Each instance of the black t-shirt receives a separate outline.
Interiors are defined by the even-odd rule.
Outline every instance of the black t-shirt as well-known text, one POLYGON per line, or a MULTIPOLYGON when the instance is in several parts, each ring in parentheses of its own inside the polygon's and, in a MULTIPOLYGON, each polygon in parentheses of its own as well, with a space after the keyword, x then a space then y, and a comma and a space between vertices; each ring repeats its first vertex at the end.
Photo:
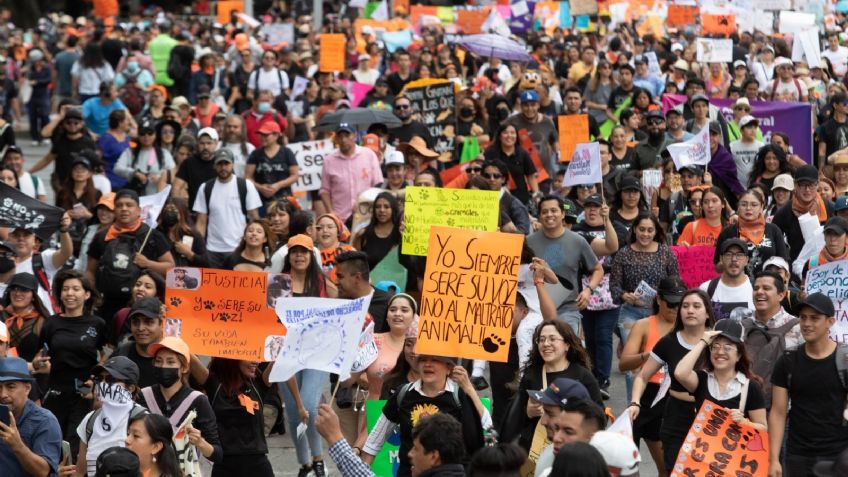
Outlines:
MULTIPOLYGON (((162 233, 157 230, 153 230, 150 235, 144 248, 141 252, 144 256, 151 260, 156 261, 164 254, 170 251, 170 245, 162 233)), ((107 243, 105 239, 109 229, 107 228, 97 233, 89 246, 87 254, 90 259, 100 260, 106 250, 107 243)), ((140 248, 145 238, 150 227, 143 223, 134 233, 135 237, 136 249, 140 248)), ((102 288, 102 284, 97 284, 98 288, 102 288)), ((106 298, 116 298, 107 296, 106 298)), ((126 286, 132 286, 132 283, 126 286)))
MULTIPOLYGON (((667 366, 667 373, 670 378, 670 390, 689 393, 673 375, 677 365, 690 350, 692 346, 685 343, 679 332, 674 332, 666 335, 659 340, 651 351, 651 355, 667 366)), ((694 403, 681 401, 669 395, 663 421, 661 433, 674 436, 683 436, 688 430, 695 416, 697 409, 694 403)))
MULTIPOLYGON (((606 229, 604 225, 592 226, 586 224, 584 220, 572 226, 572 231, 584 238, 590 245, 595 238, 606 239, 606 229)), ((616 233, 619 245, 619 248, 623 247, 626 243, 628 232, 627 228, 617 221, 613 221, 613 227, 616 233)), ((604 268, 607 272, 609 269, 608 263, 611 263, 611 260, 605 260, 604 268)))
MULTIPOLYGON (((702 370, 696 371, 698 378, 698 385, 693 394, 696 400, 696 405, 699 410, 704 400, 707 399, 723 407, 730 409, 739 409, 741 393, 729 399, 720 400, 711 395, 708 388, 708 376, 706 371, 702 370)), ((745 409, 746 415, 750 417, 749 411, 754 410, 765 409, 765 402, 762 387, 756 382, 750 379, 748 389, 745 409)))
POLYGON ((627 147, 626 151, 623 157, 619 157, 611 150, 611 155, 609 165, 611 169, 618 170, 623 174, 632 171, 639 170, 639 161, 638 156, 633 148, 627 147))
POLYGON ((826 146, 826 155, 829 156, 835 152, 848 146, 848 121, 841 123, 832 118, 824 123, 820 128, 819 133, 820 131, 821 140, 825 142, 826 146))
POLYGON ((791 406, 788 413, 790 429, 787 441, 788 450, 790 454, 806 456, 835 456, 848 447, 848 426, 843 426, 843 414, 846 398, 846 391, 839 379, 836 363, 837 351, 822 359, 812 359, 806 352, 804 344, 794 352, 784 354, 777 362, 771 377, 772 384, 788 390, 791 406), (789 377, 791 371, 791 385, 789 377))
MULTIPOLYGON (((764 237, 759 244, 754 244, 748 241, 748 249, 747 251, 749 259, 746 269, 746 274, 750 277, 754 277, 761 271, 764 263, 773 256, 779 256, 789 261, 789 251, 785 241, 783 232, 775 225, 771 223, 765 223, 764 237)), ((725 227, 717 237, 715 245, 716 251, 713 259, 714 263, 719 263, 720 255, 721 244, 725 241, 732 238, 741 238, 739 235, 739 228, 737 224, 732 224, 725 227)))
POLYGON ((526 179, 527 176, 532 176, 537 172, 535 166, 526 150, 517 145, 512 155, 507 155, 499 148, 495 146, 486 149, 484 156, 487 160, 492 160, 496 159, 501 161, 508 166, 510 178, 516 186, 509 191, 523 204, 527 204, 531 198, 526 179))
POLYGON ((610 97, 608 103, 608 107, 614 111, 616 111, 618 108, 626 99, 630 97, 634 88, 631 84, 631 89, 625 90, 622 85, 617 87, 611 92, 610 97))
POLYGON ((216 376, 210 374, 204 386, 206 393, 209 398, 218 426, 218 430, 224 455, 249 455, 266 454, 268 450, 264 433, 263 410, 263 401, 260 392, 251 383, 237 395, 228 395, 220 384, 216 376), (256 403, 253 414, 249 413, 240 400, 248 398, 256 403))
POLYGON ((141 356, 138 352, 134 341, 129 341, 119 346, 113 354, 115 356, 122 356, 126 357, 135 363, 139 369, 139 380, 138 387, 142 388, 158 384, 154 377, 154 358, 141 356))
POLYGON ((414 136, 418 136, 425 140, 427 147, 432 149, 435 144, 435 140, 431 135, 429 130, 422 122, 416 121, 411 121, 413 122, 395 128, 389 129, 389 142, 396 147, 401 143, 409 142, 414 136))
POLYGON ((54 138, 50 152, 55 155, 55 173, 60 181, 64 182, 70 174, 73 160, 73 154, 81 152, 83 150, 97 150, 97 146, 90 136, 84 134, 78 139, 70 139, 64 134, 56 134, 54 138))
MULTIPOLYGON (((290 149, 284 146, 280 146, 279 150, 273 158, 269 157, 264 148, 255 149, 250 155, 247 160, 247 164, 257 166, 254 175, 254 179, 257 184, 272 184, 289 178, 289 167, 298 165, 294 154, 290 149)), ((278 189, 273 198, 280 199, 291 195, 291 186, 278 189)), ((263 195, 263 199, 270 199, 265 197, 263 195)))
POLYGON ((387 78, 387 82, 390 90, 393 95, 398 95, 406 84, 410 82, 418 79, 417 75, 413 72, 410 72, 409 76, 405 79, 401 78, 400 74, 397 72, 390 74, 387 78))
POLYGON ((54 315, 46 320, 42 328, 40 336, 40 347, 46 343, 49 347, 51 359, 50 387, 65 393, 74 391, 75 378, 84 381, 89 378, 92 368, 98 364, 98 353, 106 343, 107 334, 105 321, 100 317, 89 315, 71 318, 58 315, 54 315))
POLYGON ((197 192, 201 184, 216 177, 216 173, 212 160, 206 161, 196 155, 187 159, 179 168, 176 177, 184 181, 188 184, 189 201, 189 209, 193 208, 197 192))

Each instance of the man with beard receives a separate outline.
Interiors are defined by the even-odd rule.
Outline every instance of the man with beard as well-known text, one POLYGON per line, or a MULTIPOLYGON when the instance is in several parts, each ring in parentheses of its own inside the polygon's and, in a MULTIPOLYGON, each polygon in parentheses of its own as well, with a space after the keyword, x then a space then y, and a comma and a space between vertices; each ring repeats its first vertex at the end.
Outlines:
POLYGON ((414 112, 411 102, 408 98, 402 96, 396 98, 393 106, 394 114, 402 121, 402 126, 397 127, 389 130, 389 143, 396 148, 401 143, 408 143, 415 135, 425 140, 427 147, 432 149, 435 145, 435 141, 424 123, 414 119, 414 112))
POLYGON ((693 137, 693 135, 684 129, 685 122, 680 111, 672 108, 666 112, 666 136, 668 144, 672 144, 686 141, 693 137))
POLYGON ((558 133, 552 120, 547 116, 539 112, 539 94, 534 90, 528 90, 521 93, 519 97, 520 103, 520 113, 512 115, 507 122, 515 127, 519 134, 518 142, 521 143, 522 134, 529 134, 542 164, 550 177, 554 177, 557 167, 555 163, 554 151, 558 149, 558 133))
POLYGON ((750 279, 745 272, 748 261, 747 248, 747 243, 741 239, 733 238, 722 243, 720 250, 720 266, 723 273, 717 278, 704 282, 699 288, 707 293, 711 300, 717 320, 729 318, 733 310, 740 307, 754 310, 753 298, 753 290, 750 279))
POLYGON ((225 121, 224 130, 224 139, 221 147, 228 149, 233 153, 234 159, 234 172, 237 177, 245 177, 244 173, 246 168, 247 160, 250 155, 256 148, 253 144, 247 142, 245 125, 242 116, 235 114, 230 114, 225 121))
POLYGON ((96 150, 97 146, 85 128, 83 116, 79 108, 64 108, 64 116, 61 123, 61 133, 53 134, 51 150, 28 171, 31 175, 38 172, 55 160, 55 168, 51 176, 51 184, 54 191, 58 191, 64 181, 69 177, 74 159, 74 154, 86 150, 96 150))
POLYGON ((660 154, 662 150, 666 148, 668 144, 665 133, 665 120, 660 110, 652 110, 646 114, 648 137, 637 145, 635 152, 639 161, 639 168, 642 170, 653 168, 662 161, 660 154))
POLYGON ((790 249, 790 263, 793 263, 800 253, 805 243, 797 217, 809 212, 817 217, 819 222, 823 223, 830 217, 834 216, 834 207, 832 202, 820 196, 817 192, 817 188, 819 180, 819 171, 815 166, 805 165, 795 170, 793 174, 794 182, 794 193, 791 200, 779 209, 775 214, 772 222, 780 228, 786 236, 790 249))
POLYGON ((194 205, 198 190, 202 184, 216 176, 215 168, 212 161, 214 153, 218 148, 219 137, 217 131, 212 128, 204 128, 199 131, 197 142, 197 154, 186 159, 179 169, 175 179, 173 195, 182 196, 188 195, 190 205, 194 205))
POLYGON ((157 384, 155 377, 153 364, 154 356, 148 353, 147 349, 149 345, 161 341, 164 335, 164 316, 161 312, 162 303, 155 297, 146 297, 135 300, 126 319, 129 325, 129 329, 133 339, 124 343, 117 348, 113 356, 125 356, 138 366, 139 372, 138 386, 142 388, 157 384))

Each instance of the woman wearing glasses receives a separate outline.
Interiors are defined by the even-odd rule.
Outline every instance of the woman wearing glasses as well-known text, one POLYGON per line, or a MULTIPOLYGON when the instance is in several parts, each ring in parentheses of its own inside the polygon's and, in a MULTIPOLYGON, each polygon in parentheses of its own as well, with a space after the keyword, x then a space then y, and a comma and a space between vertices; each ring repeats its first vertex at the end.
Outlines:
MULTIPOLYGON (((506 164, 510 175, 504 178, 508 185, 510 193, 526 205, 530 201, 531 195, 539 192, 539 187, 535 175, 537 171, 528 153, 518 142, 518 132, 515 126, 511 124, 503 124, 497 130, 493 144, 487 148, 484 154, 487 161, 498 160, 506 164)), ((484 178, 490 179, 484 169, 484 178)))
POLYGON ((161 174, 176 167, 175 163, 171 153, 155 145, 156 131, 153 123, 142 123, 138 128, 137 146, 125 149, 114 165, 114 174, 125 178, 129 181, 127 187, 137 191, 139 196, 155 194, 158 190, 157 186, 161 174))

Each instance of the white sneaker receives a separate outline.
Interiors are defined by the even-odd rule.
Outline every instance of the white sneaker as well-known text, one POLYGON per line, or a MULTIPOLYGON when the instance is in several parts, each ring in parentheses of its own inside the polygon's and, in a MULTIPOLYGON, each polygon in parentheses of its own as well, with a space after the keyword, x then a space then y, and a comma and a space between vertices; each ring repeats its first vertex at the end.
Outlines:
POLYGON ((51 140, 49 139, 44 139, 41 141, 41 145, 44 146, 50 146, 51 144, 51 140))
POLYGON ((36 147, 40 145, 40 142, 38 141, 32 141, 31 144, 31 146, 36 147))

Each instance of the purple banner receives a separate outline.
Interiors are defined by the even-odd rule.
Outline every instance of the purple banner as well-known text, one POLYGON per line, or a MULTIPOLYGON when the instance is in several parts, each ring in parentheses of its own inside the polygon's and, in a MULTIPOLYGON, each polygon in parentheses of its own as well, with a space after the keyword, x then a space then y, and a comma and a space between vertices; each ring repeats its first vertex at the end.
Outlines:
POLYGON ((534 18, 535 2, 527 0, 523 2, 520 0, 514 0, 511 2, 511 14, 508 24, 510 29, 513 34, 524 34, 530 31, 533 31, 534 18), (527 12, 517 16, 515 9, 512 5, 523 3, 526 5, 527 12))
MULTIPOLYGON (((810 104, 804 103, 771 102, 766 101, 755 101, 751 103, 752 109, 751 114, 759 120, 765 143, 769 143, 772 132, 782 132, 790 136, 790 146, 792 151, 808 163, 812 163, 813 151, 813 145, 812 112, 810 104)), ((734 100, 710 98, 710 103, 720 108, 723 115, 728 122, 734 119, 732 108, 734 100)), ((663 107, 664 111, 685 101, 686 97, 681 95, 663 95, 663 107)))

